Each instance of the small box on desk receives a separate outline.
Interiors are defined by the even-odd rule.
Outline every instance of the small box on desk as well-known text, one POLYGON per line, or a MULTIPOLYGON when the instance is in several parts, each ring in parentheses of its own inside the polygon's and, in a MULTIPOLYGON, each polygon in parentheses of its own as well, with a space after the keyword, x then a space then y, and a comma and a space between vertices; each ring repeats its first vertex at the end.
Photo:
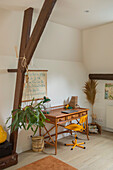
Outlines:
POLYGON ((4 143, 0 144, 0 158, 3 158, 4 157, 12 154, 12 144, 10 142, 6 141, 4 143))
POLYGON ((78 96, 72 96, 70 102, 69 101, 69 106, 73 108, 73 109, 77 108, 78 104, 78 96))

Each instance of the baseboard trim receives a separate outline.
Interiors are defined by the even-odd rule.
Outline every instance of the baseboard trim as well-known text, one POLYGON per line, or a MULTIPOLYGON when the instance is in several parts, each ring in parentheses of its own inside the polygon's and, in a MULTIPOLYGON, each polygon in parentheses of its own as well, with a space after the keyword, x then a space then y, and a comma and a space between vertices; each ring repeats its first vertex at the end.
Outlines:
POLYGON ((108 128, 106 127, 102 127, 102 130, 110 132, 113 132, 113 129, 108 128))

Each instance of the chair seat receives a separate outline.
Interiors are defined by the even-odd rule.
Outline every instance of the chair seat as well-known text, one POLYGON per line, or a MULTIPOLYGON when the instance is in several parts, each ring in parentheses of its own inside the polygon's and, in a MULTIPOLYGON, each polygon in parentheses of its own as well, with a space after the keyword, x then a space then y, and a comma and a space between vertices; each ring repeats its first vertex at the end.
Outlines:
POLYGON ((77 131, 83 131, 83 126, 82 125, 74 124, 74 123, 67 126, 65 126, 65 128, 70 130, 77 131))

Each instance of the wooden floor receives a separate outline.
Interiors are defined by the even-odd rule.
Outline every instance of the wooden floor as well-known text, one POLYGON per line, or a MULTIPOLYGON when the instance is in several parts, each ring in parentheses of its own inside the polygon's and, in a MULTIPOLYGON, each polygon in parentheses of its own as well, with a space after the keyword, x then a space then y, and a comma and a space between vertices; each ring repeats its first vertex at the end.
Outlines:
POLYGON ((90 135, 90 139, 89 141, 87 140, 85 135, 81 134, 78 134, 78 137, 82 138, 82 140, 78 140, 79 142, 84 141, 86 142, 85 147, 86 145, 86 149, 77 148, 77 146, 74 150, 70 150, 71 147, 69 146, 64 146, 64 143, 69 143, 73 140, 73 136, 69 136, 59 140, 58 143, 58 154, 55 156, 54 153, 54 148, 51 146, 47 146, 45 149, 44 153, 38 153, 30 151, 25 152, 19 155, 19 163, 15 166, 13 166, 7 169, 8 170, 15 170, 18 168, 28 164, 45 157, 49 155, 51 155, 67 163, 70 165, 71 165, 79 170, 113 170, 113 133, 107 132, 103 131, 105 132, 102 132, 102 135, 90 135))

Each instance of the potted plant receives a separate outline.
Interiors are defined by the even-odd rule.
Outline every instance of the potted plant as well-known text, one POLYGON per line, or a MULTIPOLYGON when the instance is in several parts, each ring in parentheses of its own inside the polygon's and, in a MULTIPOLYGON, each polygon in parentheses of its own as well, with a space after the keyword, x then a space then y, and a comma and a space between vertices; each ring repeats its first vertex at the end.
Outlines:
MULTIPOLYGON (((36 134, 36 133, 38 129, 39 126, 41 128, 45 126, 44 123, 47 119, 48 120, 44 114, 42 110, 43 106, 43 105, 46 101, 45 99, 34 106, 33 107, 33 103, 34 99, 33 99, 30 105, 25 107, 25 108, 20 107, 19 109, 12 110, 12 112, 11 116, 7 118, 6 124, 8 123, 10 119, 14 119, 13 120, 9 126, 7 127, 11 129, 11 134, 14 131, 18 130, 20 127, 20 129, 25 128, 23 129, 27 130, 31 129, 33 132, 32 142, 33 141, 35 141, 33 140, 37 138, 33 136, 36 134)), ((39 136, 38 141, 39 139, 40 138, 40 142, 41 140, 43 144, 44 142, 44 141, 43 137, 40 137, 39 136)), ((43 151, 43 148, 42 149, 43 151)))

